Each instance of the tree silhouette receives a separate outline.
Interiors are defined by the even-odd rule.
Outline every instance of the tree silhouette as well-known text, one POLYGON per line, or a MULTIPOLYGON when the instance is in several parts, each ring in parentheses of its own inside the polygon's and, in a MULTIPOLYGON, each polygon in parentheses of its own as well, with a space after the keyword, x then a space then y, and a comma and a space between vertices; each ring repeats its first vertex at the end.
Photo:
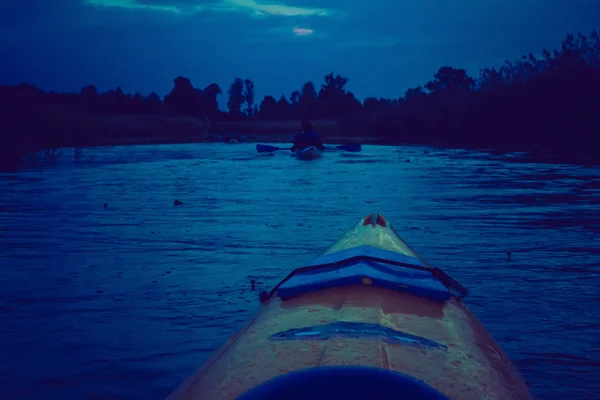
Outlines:
POLYGON ((255 97, 254 88, 254 84, 250 79, 246 79, 244 82, 245 85, 244 94, 245 101, 247 105, 247 108, 246 112, 247 116, 251 117, 254 109, 253 107, 254 103, 254 95, 255 97))
MULTIPOLYGON (((169 112, 175 115, 198 116, 202 116, 202 97, 200 92, 192 86, 190 79, 180 76, 174 80, 174 87, 170 93, 165 97, 164 102, 165 106, 169 112)), ((114 95, 115 99, 122 97, 118 93, 114 95)))
POLYGON ((318 99, 320 106, 320 111, 324 117, 333 118, 341 117, 348 105, 347 97, 344 88, 348 81, 348 79, 339 75, 335 76, 332 72, 324 77, 325 84, 322 84, 319 92, 318 99))
POLYGON ((298 106, 301 95, 300 91, 296 90, 292 92, 290 96, 290 104, 295 115, 297 112, 298 106))
POLYGON ((156 93, 152 92, 149 95, 144 98, 145 108, 146 112, 150 114, 157 114, 161 113, 162 109, 162 103, 160 98, 156 93))
POLYGON ((339 92, 344 91, 345 86, 348 82, 348 78, 343 77, 339 74, 334 76, 333 72, 325 76, 324 81, 325 79, 325 84, 321 84, 321 93, 329 91, 337 91, 339 92))
POLYGON ((424 98, 428 95, 423 91, 423 87, 419 86, 418 87, 409 89, 405 92, 405 96, 406 101, 410 101, 419 100, 424 98))
POLYGON ((88 85, 81 90, 81 101, 84 109, 88 111, 92 111, 98 108, 99 104, 99 97, 97 89, 94 85, 88 85))
POLYGON ((300 93, 297 109, 298 109, 298 116, 302 119, 309 119, 313 118, 316 114, 317 98, 317 93, 315 87, 313 83, 309 81, 304 84, 300 93))
POLYGON ((277 112, 279 119, 288 119, 292 116, 293 112, 292 106, 291 105, 286 98, 285 95, 282 94, 280 98, 277 103, 277 112))
POLYGON ((206 116, 212 119, 216 118, 219 114, 218 102, 217 98, 222 92, 221 88, 215 83, 211 83, 202 91, 203 96, 203 100, 202 104, 204 112, 204 116, 206 116))
POLYGON ((228 91, 229 99, 227 104, 229 111, 231 117, 235 119, 240 118, 242 115, 241 108, 244 103, 246 99, 244 95, 244 81, 240 78, 236 78, 231 85, 228 91))
POLYGON ((88 85, 81 90, 81 96, 84 98, 95 98, 99 95, 98 94, 97 88, 93 85, 88 85))
POLYGON ((260 119, 270 120, 277 119, 278 115, 277 102, 273 96, 269 95, 265 96, 260 105, 259 114, 260 119))
POLYGON ((425 87, 433 94, 445 91, 451 91, 455 92, 460 91, 467 91, 472 89, 476 82, 470 77, 469 77, 464 69, 458 69, 451 67, 445 66, 440 68, 434 76, 434 79, 426 84, 425 87))

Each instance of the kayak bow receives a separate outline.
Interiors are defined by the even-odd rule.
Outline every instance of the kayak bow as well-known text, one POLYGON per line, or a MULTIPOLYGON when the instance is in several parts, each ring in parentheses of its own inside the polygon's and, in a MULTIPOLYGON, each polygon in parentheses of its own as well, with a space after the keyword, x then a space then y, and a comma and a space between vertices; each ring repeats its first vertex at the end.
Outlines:
MULTIPOLYGON (((351 152, 360 152, 363 147, 359 144, 347 144, 343 145, 339 145, 332 147, 326 147, 325 150, 337 150, 351 152)), ((257 144, 256 149, 258 153, 270 153, 282 150, 290 151, 292 148, 282 148, 275 146, 268 145, 262 144, 257 144)))
POLYGON ((309 146, 309 147, 299 150, 295 151, 292 155, 294 157, 303 160, 309 160, 316 159, 321 157, 323 153, 323 151, 313 146, 309 146))
POLYGON ((488 332, 461 301, 466 291, 455 281, 420 257, 404 242, 382 214, 374 213, 365 217, 306 267, 296 269, 270 292, 261 295, 262 309, 239 333, 232 336, 195 375, 185 382, 170 396, 169 400, 212 399, 300 399, 309 400, 339 398, 350 399, 532 399, 529 390, 515 368, 488 332))

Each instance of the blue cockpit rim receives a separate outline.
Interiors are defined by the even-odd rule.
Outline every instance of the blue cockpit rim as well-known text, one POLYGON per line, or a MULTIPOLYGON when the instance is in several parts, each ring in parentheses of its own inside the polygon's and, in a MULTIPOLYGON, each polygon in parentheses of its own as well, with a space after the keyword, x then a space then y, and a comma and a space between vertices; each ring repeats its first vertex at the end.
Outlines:
POLYGON ((401 398, 407 400, 450 400, 447 396, 420 380, 398 372, 380 368, 359 366, 337 366, 335 367, 316 367, 299 370, 280 375, 258 385, 239 396, 236 400, 267 400, 276 399, 299 400, 341 399, 350 400, 364 400, 373 399, 384 400, 401 398))

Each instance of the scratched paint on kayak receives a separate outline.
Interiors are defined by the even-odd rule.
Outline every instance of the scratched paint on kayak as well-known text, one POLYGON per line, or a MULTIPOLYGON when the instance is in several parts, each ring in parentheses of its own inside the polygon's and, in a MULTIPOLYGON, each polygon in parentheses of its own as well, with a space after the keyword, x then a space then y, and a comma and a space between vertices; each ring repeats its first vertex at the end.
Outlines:
POLYGON ((380 209, 412 247, 432 265, 442 266, 471 292, 465 301, 506 352, 538 398, 592 399, 600 390, 596 377, 600 372, 596 342, 600 311, 595 305, 600 299, 599 209, 600 175, 598 168, 534 163, 464 151, 364 146, 361 153, 332 153, 315 163, 300 163, 287 153, 257 154, 252 145, 199 144, 195 145, 136 146, 84 149, 80 160, 74 162, 71 151, 65 149, 53 164, 0 176, 0 377, 1 397, 25 399, 78 398, 93 397, 162 399, 258 311, 257 291, 250 291, 249 279, 258 281, 257 290, 269 289, 294 268, 305 265, 369 211, 380 209), (184 204, 174 207, 175 198, 184 204))

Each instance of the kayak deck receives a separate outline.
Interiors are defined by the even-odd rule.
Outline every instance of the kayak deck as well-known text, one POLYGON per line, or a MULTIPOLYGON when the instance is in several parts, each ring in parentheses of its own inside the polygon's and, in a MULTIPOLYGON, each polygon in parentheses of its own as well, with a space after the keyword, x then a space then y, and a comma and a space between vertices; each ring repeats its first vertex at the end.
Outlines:
MULTIPOLYGON (((296 270, 275 287, 265 299, 261 310, 239 333, 234 335, 199 371, 172 394, 171 399, 233 399, 287 377, 299 371, 327 374, 330 367, 351 375, 352 370, 344 367, 362 367, 379 377, 385 372, 409 377, 435 393, 428 397, 413 398, 490 399, 531 399, 528 388, 495 341, 455 294, 454 280, 447 281, 409 248, 382 216, 373 213, 362 220, 306 267, 296 270)), ((402 382, 403 388, 416 390, 417 384, 402 382)), ((298 394, 312 383, 304 383, 293 391, 298 394)), ((285 391, 285 398, 299 398, 285 391)))
POLYGON ((192 384, 182 390, 180 399, 234 399, 255 386, 285 373, 309 367, 358 365, 396 371, 423 381, 452 399, 505 399, 528 398, 522 382, 486 331, 475 321, 473 316, 454 300, 444 303, 420 299, 414 295, 368 286, 355 286, 350 292, 344 288, 336 288, 285 301, 274 299, 244 331, 232 339, 225 351, 212 362, 204 372, 192 379, 192 384), (412 335, 406 339, 386 340, 385 335, 369 337, 343 334, 315 336, 284 334, 294 329, 310 327, 314 329, 337 321, 352 322, 386 327, 403 335, 412 335))
POLYGON ((465 290, 439 269, 431 267, 412 250, 396 233, 383 216, 374 213, 368 216, 348 231, 345 235, 312 261, 307 267, 296 270, 276 287, 277 295, 283 299, 318 290, 354 284, 369 284, 415 294, 428 298, 440 300, 448 300, 455 290, 460 292, 460 298, 467 294, 465 290))
POLYGON ((313 146, 312 146, 296 151, 292 154, 293 157, 304 160, 309 160, 319 158, 322 156, 323 151, 313 146))
POLYGON ((277 294, 280 298, 285 299, 318 290, 330 288, 347 286, 353 284, 375 285, 381 287, 412 293, 423 297, 441 300, 447 300, 451 297, 449 290, 429 272, 411 269, 400 269, 396 267, 368 260, 361 261, 357 260, 341 268, 320 269, 316 271, 309 271, 297 274, 278 288, 277 294))

